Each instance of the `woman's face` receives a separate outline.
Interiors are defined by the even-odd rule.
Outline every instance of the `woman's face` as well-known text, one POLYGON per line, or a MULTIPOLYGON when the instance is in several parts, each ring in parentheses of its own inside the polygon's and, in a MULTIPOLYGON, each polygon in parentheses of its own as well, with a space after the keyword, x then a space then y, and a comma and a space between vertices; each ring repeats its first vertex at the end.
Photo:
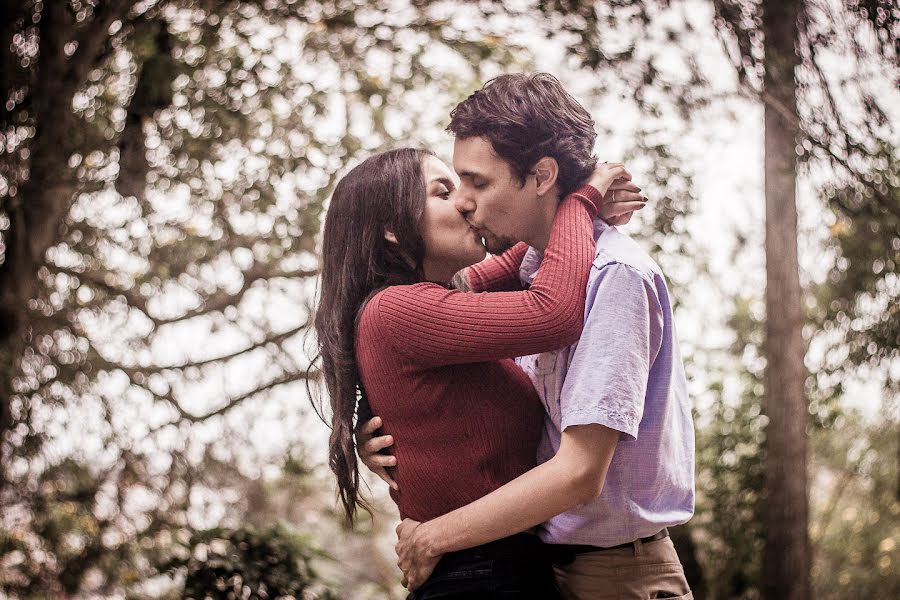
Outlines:
POLYGON ((426 185, 426 202, 420 226, 421 235, 424 241, 425 251, 423 266, 425 277, 428 281, 446 283, 460 270, 484 259, 486 252, 480 237, 475 230, 471 228, 463 216, 455 207, 453 196, 457 187, 457 178, 447 165, 434 156, 426 156, 423 162, 423 168, 426 185))

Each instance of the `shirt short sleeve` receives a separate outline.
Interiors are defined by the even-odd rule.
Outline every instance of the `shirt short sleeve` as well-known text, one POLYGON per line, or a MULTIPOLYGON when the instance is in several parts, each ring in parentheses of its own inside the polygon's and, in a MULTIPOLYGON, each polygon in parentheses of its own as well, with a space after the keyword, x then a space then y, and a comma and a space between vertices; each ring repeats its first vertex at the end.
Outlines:
POLYGON ((561 429, 575 425, 600 424, 623 433, 627 438, 636 439, 643 412, 650 370, 662 343, 663 313, 655 286, 636 269, 626 264, 613 262, 602 266, 597 277, 593 278, 588 290, 585 326, 574 353, 560 396, 561 429))

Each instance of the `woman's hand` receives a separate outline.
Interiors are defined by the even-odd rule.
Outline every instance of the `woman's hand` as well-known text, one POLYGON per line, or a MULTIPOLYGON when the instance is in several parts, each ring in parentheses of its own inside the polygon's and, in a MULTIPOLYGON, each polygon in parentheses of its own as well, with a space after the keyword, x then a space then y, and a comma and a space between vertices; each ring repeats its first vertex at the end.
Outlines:
POLYGON ((631 182, 632 177, 622 163, 600 163, 595 167, 594 171, 586 183, 596 189, 602 195, 602 200, 597 208, 598 216, 611 225, 622 225, 629 221, 634 211, 642 209, 646 205, 647 199, 640 195, 641 188, 631 182))
POLYGON ((598 163, 593 172, 585 183, 592 186, 602 195, 606 195, 611 185, 618 180, 630 181, 632 177, 625 167, 623 163, 598 163))
POLYGON ((640 194, 641 188, 632 182, 624 180, 618 180, 612 183, 603 198, 598 216, 610 225, 623 225, 629 222, 634 212, 646 206, 648 199, 640 194))
POLYGON ((359 426, 355 432, 357 452, 364 465, 383 480, 395 491, 399 490, 398 483, 387 473, 387 467, 397 466, 396 456, 381 454, 380 451, 393 445, 393 436, 387 435, 373 437, 374 433, 383 425, 380 417, 376 416, 359 426))

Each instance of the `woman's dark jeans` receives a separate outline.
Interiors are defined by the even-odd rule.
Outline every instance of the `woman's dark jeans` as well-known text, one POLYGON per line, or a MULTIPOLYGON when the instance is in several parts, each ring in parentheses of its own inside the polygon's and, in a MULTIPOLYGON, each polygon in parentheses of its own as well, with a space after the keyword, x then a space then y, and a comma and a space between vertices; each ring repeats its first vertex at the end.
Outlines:
POLYGON ((444 555, 428 580, 417 590, 408 596, 407 600, 515 600, 554 600, 562 598, 555 585, 554 574, 548 551, 536 535, 522 533, 477 547, 444 555))

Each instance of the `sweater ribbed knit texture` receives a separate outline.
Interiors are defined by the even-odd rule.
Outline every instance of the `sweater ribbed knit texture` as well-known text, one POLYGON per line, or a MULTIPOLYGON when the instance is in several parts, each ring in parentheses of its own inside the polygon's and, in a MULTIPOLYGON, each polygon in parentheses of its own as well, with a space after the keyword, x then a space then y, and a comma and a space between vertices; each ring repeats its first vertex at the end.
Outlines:
POLYGON ((362 382, 372 411, 383 419, 383 431, 395 437, 393 451, 399 462, 393 473, 400 492, 390 492, 404 517, 427 521, 484 496, 533 467, 544 411, 528 377, 510 360, 516 356, 545 352, 575 344, 582 330, 586 283, 594 254, 592 221, 601 195, 594 188, 585 186, 563 199, 555 217, 541 268, 528 291, 495 291, 519 289, 518 268, 527 247, 523 245, 469 268, 466 275, 473 292, 460 292, 431 282, 389 287, 370 299, 359 322, 356 352, 362 382))

